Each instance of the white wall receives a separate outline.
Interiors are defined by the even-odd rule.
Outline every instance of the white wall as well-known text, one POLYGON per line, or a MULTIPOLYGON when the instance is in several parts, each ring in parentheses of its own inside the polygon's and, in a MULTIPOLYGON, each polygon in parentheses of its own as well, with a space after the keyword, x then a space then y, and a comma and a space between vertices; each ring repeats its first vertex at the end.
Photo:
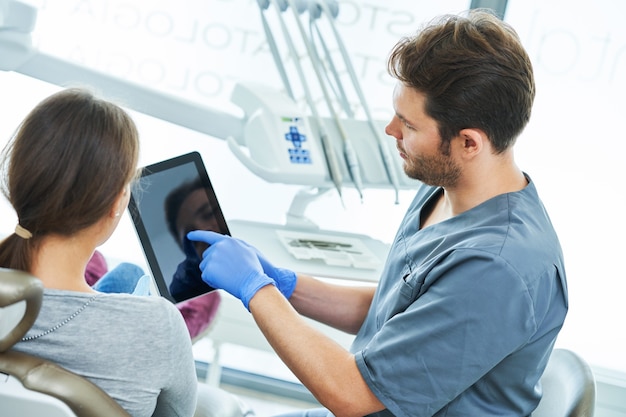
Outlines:
MULTIPOLYGON (((518 164, 533 177, 563 242, 570 289, 571 309, 558 344, 576 350, 596 366, 626 371, 626 336, 621 328, 626 309, 623 302, 626 274, 622 265, 626 233, 624 179, 625 134, 621 124, 626 112, 622 97, 626 91, 626 30, 622 20, 626 10, 625 2, 602 0, 590 3, 579 0, 510 0, 506 18, 517 29, 534 62, 538 92, 532 121, 518 142, 518 164)), ((237 80, 254 80, 280 88, 279 78, 264 41, 256 0, 152 1, 80 0, 30 1, 41 8, 36 40, 41 49, 235 114, 239 110, 229 103, 230 90, 237 80)), ((230 153, 223 142, 133 112, 142 133, 142 165, 193 150, 201 151, 227 217, 281 223, 297 187, 267 183, 249 173, 230 153)), ((385 55, 401 35, 415 31, 420 23, 444 12, 459 12, 469 7, 469 1, 340 0, 341 11, 337 21, 375 116, 385 120, 391 113, 391 81, 385 73, 385 55)), ((352 190, 346 190, 345 210, 332 192, 311 205, 307 214, 322 227, 364 233, 389 242, 412 194, 403 191, 399 205, 394 205, 392 191, 368 190, 362 205, 352 190)), ((0 139, 5 141, 29 109, 56 88, 10 73, 0 73, 0 139)), ((141 257, 130 223, 126 218, 114 237, 102 249, 110 258, 141 257)), ((10 234, 15 224, 14 216, 6 203, 1 206, 0 232, 10 234)))

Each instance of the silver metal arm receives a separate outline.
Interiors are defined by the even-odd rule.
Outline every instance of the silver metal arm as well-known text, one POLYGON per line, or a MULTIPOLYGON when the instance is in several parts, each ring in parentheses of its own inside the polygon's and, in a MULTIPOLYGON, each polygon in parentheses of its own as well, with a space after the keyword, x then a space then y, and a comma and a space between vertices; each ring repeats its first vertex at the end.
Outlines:
MULTIPOLYGON (((221 139, 231 136, 237 139, 241 136, 244 120, 231 114, 162 92, 73 63, 39 52, 35 52, 23 64, 13 70, 22 74, 60 86, 69 86, 83 84, 96 87, 109 97, 113 98, 120 104, 126 107, 157 118, 221 139)), ((3 54, 0 48, 0 56, 3 54)))

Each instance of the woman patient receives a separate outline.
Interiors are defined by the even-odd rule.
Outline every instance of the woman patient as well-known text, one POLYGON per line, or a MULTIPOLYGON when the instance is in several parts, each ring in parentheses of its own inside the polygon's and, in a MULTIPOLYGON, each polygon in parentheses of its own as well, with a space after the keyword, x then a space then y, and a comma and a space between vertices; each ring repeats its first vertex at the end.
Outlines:
POLYGON ((125 294, 106 294, 95 291, 85 281, 86 266, 96 248, 111 236, 129 202, 130 186, 136 174, 139 150, 138 132, 130 116, 116 105, 98 98, 83 89, 67 89, 45 99, 30 112, 4 150, 1 160, 3 191, 16 211, 18 220, 15 232, 0 243, 0 266, 27 271, 42 280, 45 288, 41 311, 34 326, 15 348, 52 361, 89 379, 105 391, 133 416, 192 416, 196 407, 197 383, 190 338, 181 314, 173 304, 160 297, 142 297, 125 294))

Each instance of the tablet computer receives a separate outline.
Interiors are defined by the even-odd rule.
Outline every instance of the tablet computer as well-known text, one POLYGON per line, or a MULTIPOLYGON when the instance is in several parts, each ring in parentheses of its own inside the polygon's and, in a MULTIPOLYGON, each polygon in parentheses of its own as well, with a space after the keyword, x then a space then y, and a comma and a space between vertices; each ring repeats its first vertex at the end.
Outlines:
POLYGON ((195 151, 141 168, 140 177, 131 192, 129 211, 148 265, 160 295, 175 303, 187 300, 206 293, 214 289, 202 281, 199 266, 203 252, 208 245, 186 239, 186 234, 193 230, 209 230, 229 235, 230 233, 200 154, 195 151))

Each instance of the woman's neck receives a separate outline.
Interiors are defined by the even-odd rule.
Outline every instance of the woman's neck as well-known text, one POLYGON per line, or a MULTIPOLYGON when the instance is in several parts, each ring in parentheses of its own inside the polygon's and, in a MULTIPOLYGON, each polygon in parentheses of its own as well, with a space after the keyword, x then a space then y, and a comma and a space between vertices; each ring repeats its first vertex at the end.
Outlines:
POLYGON ((31 273, 42 281, 44 287, 48 288, 84 292, 94 292, 85 280, 85 272, 86 266, 94 252, 96 246, 87 237, 76 235, 71 237, 59 236, 47 236, 42 239, 34 256, 31 273))

